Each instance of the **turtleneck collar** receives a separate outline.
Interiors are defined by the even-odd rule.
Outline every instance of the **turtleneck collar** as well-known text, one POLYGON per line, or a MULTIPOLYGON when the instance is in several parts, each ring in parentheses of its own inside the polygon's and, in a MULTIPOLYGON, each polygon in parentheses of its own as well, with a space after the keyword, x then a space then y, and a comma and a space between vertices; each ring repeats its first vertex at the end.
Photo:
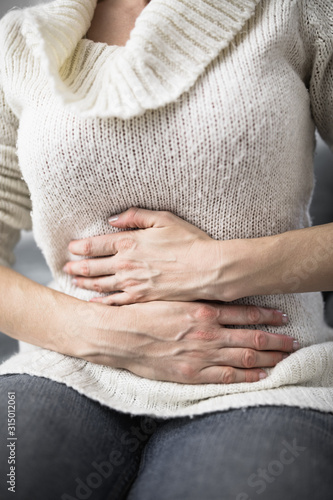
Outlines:
POLYGON ((110 59, 103 67, 100 90, 96 92, 96 87, 91 88, 88 92, 95 92, 95 96, 79 93, 74 93, 61 78, 60 70, 65 61, 71 57, 77 45, 88 30, 97 4, 97 0, 56 0, 49 3, 21 10, 22 22, 21 31, 35 58, 39 59, 43 69, 48 75, 54 90, 64 105, 70 106, 75 112, 88 117, 109 117, 113 116, 125 119, 144 113, 147 109, 155 109, 174 101, 184 92, 190 89, 208 65, 221 51, 227 47, 249 18, 253 15, 259 0, 151 0, 138 17, 127 44, 110 54, 110 59))

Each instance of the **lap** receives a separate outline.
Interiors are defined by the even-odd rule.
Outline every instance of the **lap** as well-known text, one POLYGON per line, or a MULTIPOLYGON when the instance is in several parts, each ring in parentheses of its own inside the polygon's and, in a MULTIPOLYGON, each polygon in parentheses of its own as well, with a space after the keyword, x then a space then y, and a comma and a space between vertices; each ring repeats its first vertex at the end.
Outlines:
POLYGON ((0 376, 0 421, 1 435, 0 462, 1 460, 0 499, 13 498, 13 493, 8 491, 4 480, 9 470, 6 426, 7 421, 8 391, 14 391, 16 406, 16 468, 17 474, 15 499, 20 500, 32 499, 39 500, 69 500, 82 498, 97 499, 122 499, 137 472, 143 447, 155 428, 147 417, 135 417, 115 411, 88 398, 69 387, 46 378, 21 374, 0 376))
POLYGON ((3 475, 0 481, 0 499, 12 498, 3 479, 9 470, 6 426, 9 391, 15 391, 17 448, 16 454, 17 486, 15 495, 18 500, 29 498, 54 500, 96 499, 161 500, 252 500, 256 498, 275 500, 313 499, 330 500, 333 489, 330 466, 333 462, 333 415, 290 407, 259 407, 206 414, 190 418, 157 419, 130 415, 113 410, 80 394, 76 390, 46 378, 24 375, 0 375, 0 414, 1 428, 0 469, 3 475))
POLYGON ((156 499, 163 500, 249 500, 257 498, 264 500, 299 500, 312 500, 316 498, 327 500, 332 498, 333 484, 331 469, 333 461, 333 415, 310 410, 288 407, 256 407, 240 410, 233 410, 194 417, 170 420, 157 430, 145 447, 138 475, 130 490, 128 500, 156 499))

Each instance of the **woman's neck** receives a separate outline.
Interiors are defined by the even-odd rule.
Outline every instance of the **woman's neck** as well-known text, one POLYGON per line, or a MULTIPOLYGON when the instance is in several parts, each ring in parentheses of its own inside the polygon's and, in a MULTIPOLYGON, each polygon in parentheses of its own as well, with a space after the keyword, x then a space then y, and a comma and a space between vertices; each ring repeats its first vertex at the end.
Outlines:
POLYGON ((98 0, 97 4, 102 4, 100 3, 107 4, 111 4, 114 6, 122 6, 126 8, 131 8, 135 9, 139 8, 143 8, 151 1, 149 0, 98 0))
POLYGON ((92 22, 86 36, 93 41, 106 43, 110 45, 124 46, 128 40, 131 32, 134 27, 137 17, 141 14, 142 10, 146 7, 150 0, 99 0, 97 4, 92 22))

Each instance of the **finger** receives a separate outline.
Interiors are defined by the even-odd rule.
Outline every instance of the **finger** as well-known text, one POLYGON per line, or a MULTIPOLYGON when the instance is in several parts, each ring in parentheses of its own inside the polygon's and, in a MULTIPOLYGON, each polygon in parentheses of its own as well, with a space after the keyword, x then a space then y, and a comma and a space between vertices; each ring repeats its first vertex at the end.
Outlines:
POLYGON ((247 369, 259 367, 272 367, 286 358, 289 354, 277 351, 258 351, 248 348, 222 348, 219 353, 215 351, 211 357, 211 361, 215 364, 230 366, 238 368, 243 368, 247 369))
POLYGON ((250 348, 259 351, 279 351, 289 353, 295 351, 300 348, 299 342, 292 337, 286 335, 266 332, 261 330, 239 329, 223 328, 209 331, 203 330, 197 330, 186 335, 186 338, 190 340, 209 341, 213 349, 225 347, 236 348, 250 348))
POLYGON ((235 368, 228 366, 223 367, 219 366, 211 366, 203 368, 200 372, 199 381, 194 383, 204 383, 227 384, 237 383, 252 382, 257 382, 262 379, 267 377, 267 375, 263 370, 257 369, 241 369, 235 368))
POLYGON ((259 307, 251 305, 223 305, 225 304, 216 306, 219 308, 219 322, 224 325, 261 325, 259 324, 275 325, 279 326, 287 323, 288 319, 287 315, 281 311, 275 309, 259 307))
POLYGON ((224 347, 240 347, 251 348, 260 351, 272 351, 293 352, 299 348, 299 344, 293 337, 281 334, 267 332, 260 330, 238 329, 223 329, 221 335, 224 347))
POLYGON ((86 259, 78 261, 73 261, 69 262, 65 265, 63 269, 67 274, 72 275, 88 277, 92 277, 109 275, 113 275, 116 271, 113 258, 111 256, 106 258, 86 259))
POLYGON ((117 285, 117 280, 115 276, 110 276, 94 278, 85 278, 77 276, 72 279, 72 283, 79 288, 95 291, 101 293, 107 293, 119 290, 119 285, 117 285))
POLYGON ((186 366, 184 370, 173 370, 169 367, 165 370, 161 372, 161 363, 157 366, 152 366, 145 364, 131 362, 131 366, 127 368, 134 373, 142 377, 154 380, 160 380, 185 384, 225 384, 249 382, 257 382, 267 377, 266 371, 259 369, 240 369, 227 366, 209 366, 202 369, 198 372, 192 368, 188 370, 186 366))
POLYGON ((141 228, 164 227, 173 223, 179 218, 170 212, 165 211, 161 211, 149 210, 136 207, 132 207, 123 213, 111 216, 108 220, 109 224, 116 227, 121 228, 141 228))
POLYGON ((128 305, 133 303, 133 301, 129 295, 125 292, 121 292, 123 293, 113 294, 109 295, 105 297, 98 297, 90 299, 91 302, 98 302, 106 305, 119 306, 124 305, 128 305), (115 295, 118 297, 115 301, 114 296, 115 295))
POLYGON ((123 233, 118 233, 114 234, 111 234, 92 237, 79 240, 75 240, 71 241, 68 247, 69 250, 72 254, 77 255, 91 257, 98 257, 115 255, 117 252, 116 243, 119 237, 123 237, 123 233))

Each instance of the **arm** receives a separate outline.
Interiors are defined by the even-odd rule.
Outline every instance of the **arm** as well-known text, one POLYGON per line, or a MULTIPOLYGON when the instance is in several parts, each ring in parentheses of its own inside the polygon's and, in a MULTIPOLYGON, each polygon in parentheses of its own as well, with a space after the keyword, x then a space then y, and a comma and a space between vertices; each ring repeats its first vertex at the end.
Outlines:
POLYGON ((262 238, 216 241, 197 228, 168 212, 160 212, 131 208, 110 223, 117 228, 145 228, 140 231, 128 231, 71 242, 69 248, 74 254, 98 258, 66 263, 65 271, 73 275, 77 286, 113 294, 92 300, 112 305, 121 305, 152 300, 215 300, 228 302, 247 296, 258 295, 333 290, 333 223, 262 238))
MULTIPOLYGON (((19 239, 21 229, 31 229, 31 219, 30 215, 31 205, 29 190, 22 176, 18 163, 16 151, 18 120, 7 103, 4 93, 0 84, 0 330, 12 337, 29 343, 64 353, 73 353, 73 346, 70 342, 71 335, 80 324, 73 324, 73 315, 79 306, 80 301, 64 296, 23 277, 9 268, 14 262, 13 250, 19 239)), ((77 346, 79 353, 81 346, 77 346)))
MULTIPOLYGON (((84 350, 84 343, 88 328, 92 326, 95 310, 91 308, 87 310, 86 303, 38 284, 33 281, 6 267, 0 265, 0 330, 11 337, 31 344, 62 353, 79 357, 84 350)), ((94 318, 98 323, 98 314, 94 318)))
POLYGON ((219 243, 220 248, 221 278, 216 289, 217 294, 225 297, 221 300, 234 300, 245 296, 286 293, 299 293, 315 291, 328 291, 333 289, 333 223, 319 226, 287 232, 282 234, 268 237, 245 240, 233 240, 219 243))
POLYGON ((49 289, 30 280, 0 265, 0 329, 11 337, 64 354, 116 368, 126 369, 140 376, 152 379, 194 384, 205 383, 225 383, 256 382, 267 375, 260 367, 274 366, 299 347, 291 337, 257 330, 227 329, 227 325, 264 324, 281 325, 285 322, 281 312, 262 308, 213 305, 199 303, 167 302, 152 302, 145 304, 136 304, 120 308, 88 303, 49 289))

